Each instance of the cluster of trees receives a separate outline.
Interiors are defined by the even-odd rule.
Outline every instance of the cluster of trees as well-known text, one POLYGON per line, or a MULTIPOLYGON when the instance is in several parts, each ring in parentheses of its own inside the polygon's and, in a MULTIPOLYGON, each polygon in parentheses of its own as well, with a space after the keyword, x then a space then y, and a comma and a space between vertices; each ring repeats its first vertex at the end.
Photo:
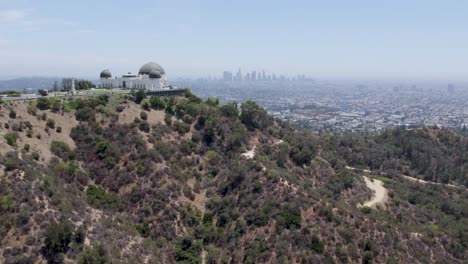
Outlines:
POLYGON ((429 128, 409 130, 402 128, 396 128, 387 130, 380 134, 363 137, 364 136, 341 136, 332 148, 336 148, 337 154, 345 158, 348 164, 359 167, 366 167, 376 170, 382 170, 393 174, 397 169, 402 173, 412 175, 416 177, 421 177, 426 180, 444 183, 456 183, 462 185, 468 186, 468 140, 456 134, 449 130, 442 130, 435 128, 429 128))
POLYGON ((76 82, 75 83, 75 89, 78 90, 88 90, 92 88, 96 88, 95 84, 92 82, 88 80, 81 79, 63 78, 60 85, 58 81, 55 81, 52 87, 52 90, 56 92, 59 91, 70 91, 72 87, 72 81, 76 82))

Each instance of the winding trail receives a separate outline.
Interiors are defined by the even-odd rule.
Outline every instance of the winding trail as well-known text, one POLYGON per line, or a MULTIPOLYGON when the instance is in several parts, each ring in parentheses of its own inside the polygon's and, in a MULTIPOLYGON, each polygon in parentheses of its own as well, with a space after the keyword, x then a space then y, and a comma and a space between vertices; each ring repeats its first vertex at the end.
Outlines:
POLYGON ((374 208, 378 205, 385 206, 385 203, 388 199, 388 191, 383 185, 384 183, 380 180, 372 179, 374 180, 372 180, 365 176, 363 176, 364 179, 367 187, 370 189, 374 191, 374 193, 373 197, 362 205, 367 207, 374 208))
POLYGON ((255 151, 256 147, 253 148, 253 149, 241 154, 241 156, 243 156, 247 158, 248 159, 253 159, 255 156, 255 151))

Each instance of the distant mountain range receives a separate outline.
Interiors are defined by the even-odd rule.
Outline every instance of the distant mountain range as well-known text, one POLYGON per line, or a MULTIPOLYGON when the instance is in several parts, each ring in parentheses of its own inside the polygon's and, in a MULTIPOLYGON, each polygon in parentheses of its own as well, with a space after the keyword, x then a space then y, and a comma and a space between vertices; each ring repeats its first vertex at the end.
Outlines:
POLYGON ((28 88, 32 88, 33 90, 42 89, 52 88, 54 82, 56 81, 61 82, 62 78, 58 77, 23 77, 19 78, 5 80, 0 80, 0 90, 14 90, 21 91, 28 88))

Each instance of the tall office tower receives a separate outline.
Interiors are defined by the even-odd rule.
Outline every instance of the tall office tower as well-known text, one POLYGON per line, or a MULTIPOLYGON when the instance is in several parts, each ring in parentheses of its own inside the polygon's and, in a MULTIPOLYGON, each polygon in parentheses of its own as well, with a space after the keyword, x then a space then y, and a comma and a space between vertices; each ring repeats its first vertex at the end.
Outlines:
POLYGON ((256 81, 257 79, 257 75, 256 71, 253 71, 251 74, 251 79, 252 81, 256 81))
POLYGON ((223 74, 223 81, 228 82, 232 82, 233 78, 233 77, 232 73, 228 71, 224 71, 223 74))
POLYGON ((241 82, 242 80, 242 73, 240 67, 236 75, 236 76, 235 80, 236 78, 236 81, 241 82))
POLYGON ((262 72, 262 80, 266 80, 266 75, 264 69, 262 72))
POLYGON ((245 76, 244 80, 246 81, 250 81, 251 80, 251 76, 250 73, 247 73, 245 76))

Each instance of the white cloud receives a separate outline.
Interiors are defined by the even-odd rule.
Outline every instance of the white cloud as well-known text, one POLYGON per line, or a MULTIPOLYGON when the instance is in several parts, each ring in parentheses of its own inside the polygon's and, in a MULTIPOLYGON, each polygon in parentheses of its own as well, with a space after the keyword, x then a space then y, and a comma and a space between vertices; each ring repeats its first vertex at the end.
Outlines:
POLYGON ((33 9, 11 9, 9 10, 0 10, 0 28, 4 27, 14 31, 38 31, 50 27, 70 27, 72 28, 80 26, 76 22, 61 18, 51 17, 43 17, 39 16, 35 13, 33 9))
POLYGON ((8 23, 15 22, 22 22, 28 15, 28 10, 0 10, 0 22, 4 22, 8 23))

